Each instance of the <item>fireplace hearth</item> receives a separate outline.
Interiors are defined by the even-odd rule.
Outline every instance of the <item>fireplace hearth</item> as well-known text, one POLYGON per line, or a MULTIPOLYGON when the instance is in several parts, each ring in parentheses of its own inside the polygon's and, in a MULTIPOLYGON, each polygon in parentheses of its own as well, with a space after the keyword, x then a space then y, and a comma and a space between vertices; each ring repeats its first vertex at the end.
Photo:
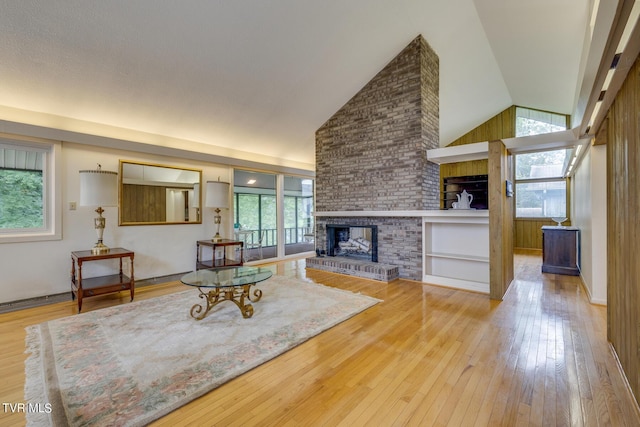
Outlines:
POLYGON ((353 258, 365 261, 378 262, 378 230, 376 225, 339 225, 329 224, 326 226, 327 238, 327 255, 353 258))

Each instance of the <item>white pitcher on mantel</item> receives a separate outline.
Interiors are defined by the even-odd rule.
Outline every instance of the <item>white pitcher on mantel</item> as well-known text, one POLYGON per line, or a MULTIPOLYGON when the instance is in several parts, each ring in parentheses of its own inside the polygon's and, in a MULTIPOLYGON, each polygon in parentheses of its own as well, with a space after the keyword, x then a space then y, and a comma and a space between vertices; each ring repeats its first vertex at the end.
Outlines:
POLYGON ((462 190, 464 191, 461 194, 457 194, 458 203, 457 204, 457 209, 470 209, 470 206, 473 199, 473 195, 466 192, 466 190, 462 190))

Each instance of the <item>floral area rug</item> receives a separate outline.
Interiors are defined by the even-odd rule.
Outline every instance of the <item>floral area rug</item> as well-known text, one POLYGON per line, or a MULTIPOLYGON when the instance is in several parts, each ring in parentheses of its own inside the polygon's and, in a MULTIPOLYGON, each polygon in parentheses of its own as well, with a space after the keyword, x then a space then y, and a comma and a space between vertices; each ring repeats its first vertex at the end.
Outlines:
POLYGON ((203 320, 197 321, 189 315, 191 307, 202 302, 196 289, 71 316, 27 327, 27 349, 25 399, 27 403, 48 409, 27 413, 27 425, 86 425, 135 426, 147 424, 243 373, 265 362, 379 302, 374 298, 281 276, 274 276, 256 287, 263 291, 262 300, 253 303, 254 313, 250 319, 243 318, 237 306, 228 300, 218 305, 203 320))

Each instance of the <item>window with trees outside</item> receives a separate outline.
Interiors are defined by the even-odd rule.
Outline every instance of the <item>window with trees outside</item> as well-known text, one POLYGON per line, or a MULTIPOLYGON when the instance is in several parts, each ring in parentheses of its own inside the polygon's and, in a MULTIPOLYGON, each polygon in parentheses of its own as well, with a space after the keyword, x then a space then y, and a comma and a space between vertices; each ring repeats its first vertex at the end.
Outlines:
MULTIPOLYGON (((515 190, 516 218, 534 218, 567 217, 567 180, 564 175, 570 156, 571 150, 565 149, 519 154, 515 154, 515 190)), ((516 112, 516 136, 527 136, 562 131, 567 129, 568 116, 564 115, 517 107, 516 112)))
POLYGON ((275 257, 278 239, 277 226, 276 174, 255 172, 240 170, 234 170, 234 227, 238 239, 244 241, 245 251, 245 261, 275 257))
POLYGON ((284 176, 284 217, 285 239, 285 255, 290 255, 314 250, 314 223, 313 219, 314 203, 314 188, 312 179, 289 176, 284 176))
POLYGON ((0 138, 0 242, 8 242, 55 239, 60 238, 59 218, 56 214, 54 194, 53 188, 54 184, 54 172, 56 143, 31 143, 15 140, 0 138))
POLYGON ((516 107, 516 137, 544 134, 566 130, 568 127, 568 116, 559 114, 530 109, 521 107, 516 107))
POLYGON ((313 224, 313 179, 236 169, 234 173, 234 222, 237 238, 245 242, 245 261, 271 258, 283 255, 278 253, 278 242, 282 239, 284 246, 284 255, 314 251, 313 224), (282 202, 282 208, 278 206, 279 197, 282 202))
POLYGON ((547 217, 567 217, 567 183, 563 175, 568 155, 570 150, 563 149, 561 150, 547 151, 535 153, 519 154, 515 155, 516 165, 516 217, 540 218, 547 217))

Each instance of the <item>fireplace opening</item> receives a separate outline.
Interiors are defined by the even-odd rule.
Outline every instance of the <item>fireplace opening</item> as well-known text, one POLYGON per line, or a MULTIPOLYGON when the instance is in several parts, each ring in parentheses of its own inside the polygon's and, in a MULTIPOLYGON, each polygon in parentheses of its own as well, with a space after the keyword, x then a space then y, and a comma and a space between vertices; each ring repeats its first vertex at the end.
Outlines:
POLYGON ((327 255, 332 256, 350 257, 373 262, 378 262, 378 231, 376 225, 327 225, 327 255))

